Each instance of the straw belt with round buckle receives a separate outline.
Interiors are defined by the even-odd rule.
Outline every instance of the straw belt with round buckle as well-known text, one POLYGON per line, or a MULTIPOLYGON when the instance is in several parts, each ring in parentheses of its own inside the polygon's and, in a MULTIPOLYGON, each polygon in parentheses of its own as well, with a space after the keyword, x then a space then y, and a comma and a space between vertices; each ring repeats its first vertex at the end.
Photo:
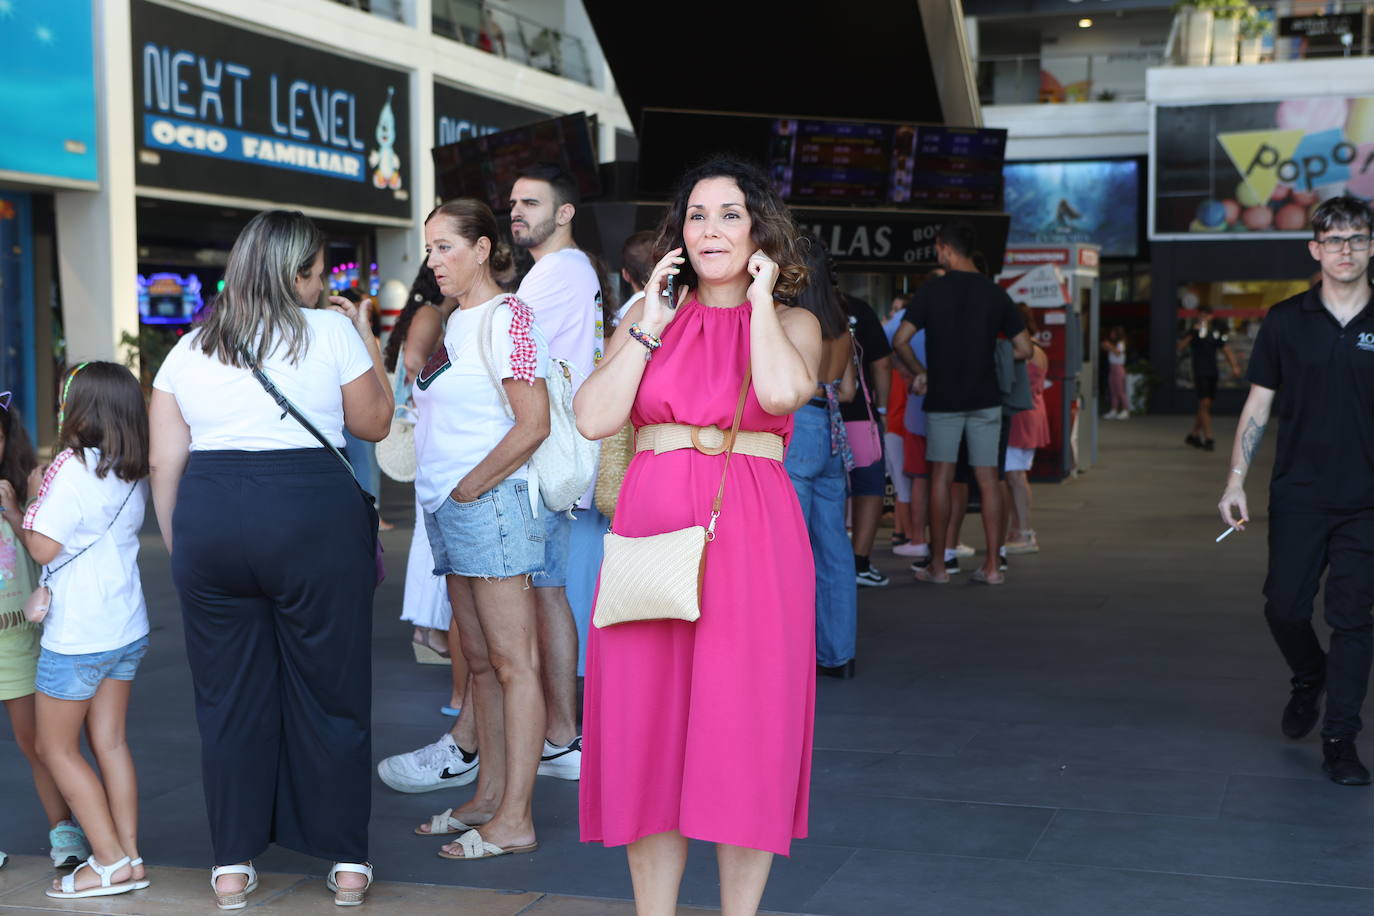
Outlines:
MULTIPOLYGON (((636 431, 636 451, 652 451, 656 454, 689 448, 709 456, 721 455, 727 450, 729 431, 713 426, 699 427, 686 424, 649 424, 636 431)), ((739 430, 736 435, 733 453, 782 461, 785 453, 782 437, 770 432, 739 430)))

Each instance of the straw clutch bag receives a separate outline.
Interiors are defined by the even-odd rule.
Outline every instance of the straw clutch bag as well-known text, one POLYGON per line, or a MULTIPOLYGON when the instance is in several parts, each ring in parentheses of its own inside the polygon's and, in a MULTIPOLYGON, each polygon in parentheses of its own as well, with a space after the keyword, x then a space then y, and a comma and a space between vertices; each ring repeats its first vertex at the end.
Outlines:
POLYGON ((708 527, 698 525, 647 537, 627 537, 608 532, 604 539, 604 556, 593 621, 597 628, 638 621, 659 620, 697 621, 701 613, 701 594, 704 581, 707 544, 714 538, 714 530, 721 508, 730 459, 733 452, 752 373, 746 371, 731 429, 725 443, 725 463, 708 527))

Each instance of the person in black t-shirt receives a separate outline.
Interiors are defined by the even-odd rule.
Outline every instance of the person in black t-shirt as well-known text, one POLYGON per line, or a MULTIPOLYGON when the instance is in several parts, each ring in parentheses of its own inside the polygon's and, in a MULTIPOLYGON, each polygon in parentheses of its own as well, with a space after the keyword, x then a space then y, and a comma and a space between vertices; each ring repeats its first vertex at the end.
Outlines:
MULTIPOLYGON (((936 254, 947 275, 927 282, 919 290, 892 342, 898 357, 914 375, 912 392, 924 395, 927 418, 926 456, 931 468, 930 501, 931 555, 943 557, 954 473, 961 443, 967 442, 969 459, 982 495, 982 512, 988 552, 983 566, 972 575, 973 581, 996 585, 1005 582, 999 568, 999 551, 1004 535, 1002 497, 998 480, 1002 409, 994 356, 997 337, 1004 336, 1012 341, 1014 358, 1024 360, 1032 354, 1032 343, 1014 303, 1002 288, 978 272, 971 257, 977 248, 975 231, 966 221, 954 221, 941 227, 936 238, 936 254), (928 369, 917 360, 910 341, 919 329, 925 329, 928 369)), ((912 571, 918 581, 942 584, 950 582, 947 571, 934 565, 912 571)))
POLYGON ((1219 374, 1217 360, 1219 353, 1226 358, 1234 378, 1240 379, 1241 373, 1236 357, 1228 345, 1228 337, 1223 326, 1214 321, 1212 309, 1206 305, 1198 308, 1198 318, 1194 325, 1178 344, 1178 352, 1188 349, 1191 355, 1194 384, 1198 401, 1193 428, 1185 439, 1187 444, 1210 451, 1215 447, 1212 431, 1211 409, 1218 385, 1219 374))
POLYGON ((1365 201, 1339 196, 1323 202, 1313 214, 1314 239, 1308 249, 1321 266, 1321 282, 1308 291, 1271 307, 1263 321, 1249 362, 1250 393, 1239 420, 1228 481, 1218 507, 1226 524, 1243 531, 1250 518, 1244 484, 1275 403, 1281 421, 1270 489, 1268 574, 1263 589, 1268 627, 1292 672, 1291 695, 1280 720, 1283 733, 1294 739, 1306 736, 1319 721, 1321 693, 1326 692, 1327 706, 1322 733, 1323 769, 1335 783, 1367 786, 1371 777, 1354 748, 1374 654, 1374 563, 1369 562, 1374 549, 1374 308, 1370 308, 1370 245, 1374 216, 1365 201), (1324 652, 1312 626, 1313 602, 1325 571, 1325 618, 1331 629, 1328 652, 1324 652))

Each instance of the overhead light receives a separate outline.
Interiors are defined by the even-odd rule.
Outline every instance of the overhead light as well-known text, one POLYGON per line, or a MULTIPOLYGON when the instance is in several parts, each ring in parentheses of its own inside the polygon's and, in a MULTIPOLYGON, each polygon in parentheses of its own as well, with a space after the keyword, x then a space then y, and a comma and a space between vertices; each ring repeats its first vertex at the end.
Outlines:
POLYGON ((1082 29, 1087 29, 1093 27, 1093 20, 1090 18, 1083 18, 1077 21, 1078 27, 1082 29))

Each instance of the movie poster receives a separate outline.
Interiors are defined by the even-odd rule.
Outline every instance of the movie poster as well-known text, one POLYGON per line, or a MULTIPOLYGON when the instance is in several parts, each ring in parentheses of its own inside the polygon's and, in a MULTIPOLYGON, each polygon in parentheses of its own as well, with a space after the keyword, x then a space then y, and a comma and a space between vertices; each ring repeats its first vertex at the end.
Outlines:
POLYGON ((1151 236, 1222 238, 1255 232, 1272 236, 1306 237, 1310 232, 1310 214, 1319 202, 1346 193, 1368 200, 1374 197, 1374 97, 1347 98, 1342 96, 1292 99, 1278 102, 1191 106, 1160 106, 1155 113, 1155 210, 1151 236))

